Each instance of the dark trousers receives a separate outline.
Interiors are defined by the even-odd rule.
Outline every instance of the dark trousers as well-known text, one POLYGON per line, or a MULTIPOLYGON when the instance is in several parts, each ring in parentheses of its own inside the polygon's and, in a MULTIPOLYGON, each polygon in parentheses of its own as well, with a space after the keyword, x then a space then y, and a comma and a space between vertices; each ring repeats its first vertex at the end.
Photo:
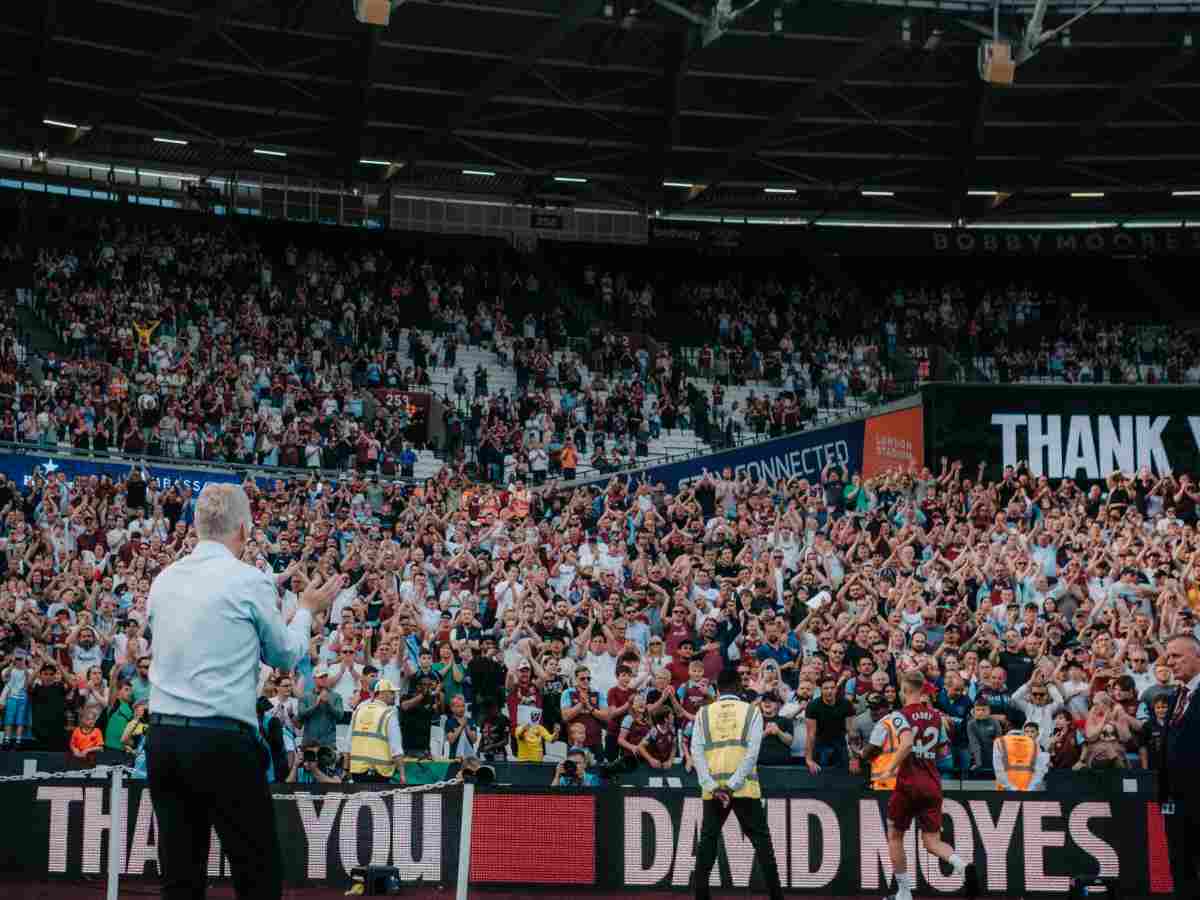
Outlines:
POLYGON ((1180 900, 1200 900, 1200 817, 1194 813, 1189 815, 1183 803, 1176 803, 1176 813, 1164 817, 1170 866, 1175 889, 1174 896, 1180 900))
POLYGON ((840 739, 834 742, 818 743, 813 747, 813 755, 820 766, 847 770, 849 763, 847 748, 844 740, 840 739))
POLYGON ((147 751, 148 782, 157 823, 158 851, 164 900, 203 900, 206 893, 211 828, 215 828, 224 854, 228 857, 236 896, 241 900, 280 900, 282 893, 282 865, 273 802, 266 780, 264 750, 251 734, 207 728, 156 725, 149 729, 147 751))
POLYGON ((765 884, 772 900, 783 900, 784 896, 764 809, 761 800, 735 797, 727 808, 715 799, 703 801, 703 816, 694 875, 694 897, 698 900, 708 900, 711 896, 709 878, 717 857, 717 849, 722 827, 730 812, 734 813, 743 832, 752 844, 765 884))

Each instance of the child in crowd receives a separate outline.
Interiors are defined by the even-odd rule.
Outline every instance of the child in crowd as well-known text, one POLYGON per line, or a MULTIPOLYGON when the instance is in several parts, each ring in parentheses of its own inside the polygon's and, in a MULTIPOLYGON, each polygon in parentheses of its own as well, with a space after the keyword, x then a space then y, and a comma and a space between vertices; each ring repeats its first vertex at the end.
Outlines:
POLYGON ((628 760, 636 760, 640 758, 639 747, 642 741, 651 730, 652 724, 646 699, 644 694, 637 694, 632 698, 630 711, 623 717, 618 738, 618 744, 621 750, 622 758, 628 760))
POLYGON ((690 736, 691 726, 702 707, 716 698, 715 692, 704 676, 704 664, 702 660, 694 658, 688 663, 688 679, 676 689, 676 696, 685 720, 686 735, 690 736))
POLYGON ((515 733, 517 741, 517 757, 519 761, 542 762, 545 754, 545 743, 557 740, 559 733, 559 726, 555 725, 553 731, 548 731, 538 719, 517 726, 515 733))
POLYGON ((80 723, 72 732, 69 743, 71 754, 83 764, 90 767, 95 765, 97 752, 104 746, 104 736, 101 730, 96 726, 99 716, 99 709, 94 705, 89 705, 82 713, 80 723))
POLYGON ((28 652, 19 648, 14 654, 12 664, 9 668, 3 692, 4 706, 4 746, 13 746, 21 743, 24 739, 24 726, 29 719, 28 698, 29 677, 28 664, 28 652))
POLYGON ((992 766, 992 753, 994 740, 1001 734, 1000 724, 992 718, 990 704, 981 696, 973 707, 973 717, 967 726, 969 750, 973 774, 979 771, 990 771, 992 766))
POLYGON ((1169 695, 1159 695, 1152 701, 1152 714, 1147 724, 1144 741, 1139 750, 1142 769, 1158 768, 1162 757, 1163 745, 1165 741, 1169 723, 1170 700, 1169 695))

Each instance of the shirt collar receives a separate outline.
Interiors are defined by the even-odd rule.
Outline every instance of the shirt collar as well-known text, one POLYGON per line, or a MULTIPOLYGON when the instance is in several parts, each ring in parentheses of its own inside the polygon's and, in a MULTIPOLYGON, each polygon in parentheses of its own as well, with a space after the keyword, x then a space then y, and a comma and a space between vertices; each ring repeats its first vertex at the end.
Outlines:
POLYGON ((1200 674, 1196 674, 1187 684, 1186 687, 1189 693, 1195 693, 1200 687, 1200 674))
POLYGON ((232 552, 223 544, 213 540, 203 539, 197 543, 193 553, 207 555, 224 556, 230 558, 234 558, 232 552))
POLYGON ((737 694, 729 693, 725 693, 720 695, 719 700, 739 700, 741 699, 737 694))

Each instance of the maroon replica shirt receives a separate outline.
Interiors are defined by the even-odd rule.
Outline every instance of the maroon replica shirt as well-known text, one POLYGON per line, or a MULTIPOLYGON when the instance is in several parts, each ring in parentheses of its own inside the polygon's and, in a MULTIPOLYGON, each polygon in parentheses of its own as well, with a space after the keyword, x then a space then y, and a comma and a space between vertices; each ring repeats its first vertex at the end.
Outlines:
POLYGON ((714 693, 711 687, 703 686, 688 680, 677 689, 677 696, 683 708, 688 712, 694 715, 705 705, 714 698, 714 693))
POLYGON ((913 739, 912 750, 901 766, 897 775, 897 790, 904 790, 913 795, 941 796, 941 783, 937 765, 939 750, 949 739, 941 713, 926 703, 922 702, 905 706, 899 712, 905 724, 897 729, 897 735, 904 730, 911 730, 913 739))
MULTIPOLYGON (((633 689, 624 689, 617 685, 609 689, 607 697, 607 705, 610 710, 618 708, 625 704, 637 692, 633 689)), ((612 716, 608 723, 607 731, 615 738, 619 733, 623 721, 628 714, 628 710, 617 716, 612 716)))
POLYGON ((673 728, 659 725, 652 728, 645 736, 642 742, 646 745, 646 749, 650 756, 663 763, 670 763, 674 756, 676 747, 676 736, 673 728))

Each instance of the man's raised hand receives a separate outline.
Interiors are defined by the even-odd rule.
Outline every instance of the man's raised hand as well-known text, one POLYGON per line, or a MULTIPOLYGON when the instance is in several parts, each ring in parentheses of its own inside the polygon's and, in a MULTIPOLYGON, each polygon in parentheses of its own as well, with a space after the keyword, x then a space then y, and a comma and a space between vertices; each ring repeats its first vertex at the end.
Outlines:
POLYGON ((341 575, 335 575, 322 582, 313 582, 302 592, 298 600, 299 606, 314 613, 327 609, 334 598, 345 585, 347 576, 341 575))

